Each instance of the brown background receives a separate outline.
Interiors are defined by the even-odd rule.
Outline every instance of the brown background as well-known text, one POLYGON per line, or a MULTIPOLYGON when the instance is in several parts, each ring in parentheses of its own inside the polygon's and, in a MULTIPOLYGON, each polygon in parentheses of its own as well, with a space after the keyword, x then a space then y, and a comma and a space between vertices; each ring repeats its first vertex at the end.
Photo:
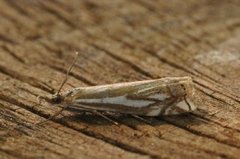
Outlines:
POLYGON ((0 154, 1 158, 236 158, 240 156, 240 63, 240 4, 238 0, 234 1, 202 0, 197 1, 193 0, 180 1, 174 0, 165 1, 157 0, 62 0, 41 1, 29 0, 0 0, 0 154), (67 111, 61 116, 40 126, 33 126, 33 124, 49 117, 60 109, 46 102, 34 107, 37 102, 37 96, 49 96, 55 92, 65 75, 66 70, 74 57, 75 50, 80 51, 80 57, 63 90, 65 91, 74 87, 159 78, 169 76, 183 76, 188 75, 194 78, 196 86, 196 103, 199 109, 191 114, 172 117, 154 118, 145 118, 152 123, 147 123, 128 116, 110 117, 119 122, 119 127, 100 117, 92 115, 75 115, 67 111))

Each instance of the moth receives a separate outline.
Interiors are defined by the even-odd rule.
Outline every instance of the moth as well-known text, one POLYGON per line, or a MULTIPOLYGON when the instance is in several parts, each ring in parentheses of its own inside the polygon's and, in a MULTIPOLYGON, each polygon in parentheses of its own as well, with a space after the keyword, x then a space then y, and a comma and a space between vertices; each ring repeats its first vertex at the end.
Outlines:
POLYGON ((65 80, 62 83, 57 93, 51 97, 51 101, 55 104, 59 104, 70 111, 75 112, 80 112, 84 111, 91 112, 109 112, 127 114, 145 116, 151 116, 172 115, 190 112, 197 109, 192 100, 194 97, 194 85, 191 77, 187 76, 183 77, 169 77, 158 79, 140 81, 96 86, 84 87, 80 87, 69 90, 67 92, 60 94, 60 91, 64 84, 67 80, 68 75, 73 66, 76 61, 76 58, 68 70, 65 80))

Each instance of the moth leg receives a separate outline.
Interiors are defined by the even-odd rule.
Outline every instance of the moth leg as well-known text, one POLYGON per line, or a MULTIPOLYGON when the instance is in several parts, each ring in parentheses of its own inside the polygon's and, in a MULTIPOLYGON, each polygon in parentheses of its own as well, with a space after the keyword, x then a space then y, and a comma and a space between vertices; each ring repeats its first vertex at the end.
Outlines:
POLYGON ((190 111, 192 111, 191 105, 190 104, 187 100, 187 95, 185 86, 181 84, 181 86, 184 90, 185 92, 184 96, 184 100, 187 104, 190 111))
POLYGON ((35 124, 36 125, 40 125, 54 118, 62 113, 68 106, 63 106, 60 110, 53 115, 46 119, 35 124))
POLYGON ((104 115, 100 112, 96 111, 91 111, 93 114, 98 115, 102 117, 107 120, 116 125, 119 125, 119 123, 115 121, 104 115))
POLYGON ((148 124, 150 124, 152 123, 142 117, 139 117, 141 116, 131 114, 132 117, 142 121, 148 124))
POLYGON ((166 86, 167 89, 169 94, 171 95, 169 96, 175 97, 175 96, 172 91, 170 87, 168 86, 166 86))
MULTIPOLYGON (((169 86, 166 86, 168 92, 172 98, 173 99, 168 102, 170 103, 168 103, 164 106, 163 107, 160 113, 160 115, 166 114, 165 115, 171 115, 171 109, 169 113, 168 111, 167 114, 166 113, 166 110, 170 107, 176 102, 177 102, 178 98, 175 94, 174 96, 174 94, 169 86)), ((173 109, 172 110, 173 112, 173 109)))

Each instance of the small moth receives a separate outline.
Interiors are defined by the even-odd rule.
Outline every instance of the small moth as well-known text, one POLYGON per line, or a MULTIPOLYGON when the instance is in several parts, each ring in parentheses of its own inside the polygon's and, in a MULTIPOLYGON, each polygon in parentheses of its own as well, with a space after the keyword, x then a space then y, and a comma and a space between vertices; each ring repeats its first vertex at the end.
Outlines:
POLYGON ((75 59, 68 71, 66 78, 62 83, 57 93, 51 97, 51 101, 56 104, 61 104, 65 108, 66 108, 70 111, 77 112, 81 111, 96 112, 109 112, 126 114, 146 116, 174 115, 183 113, 190 112, 196 109, 192 101, 194 94, 194 87, 193 83, 192 78, 188 76, 182 77, 169 77, 158 79, 133 82, 111 84, 107 85, 94 86, 88 87, 80 87, 72 89, 60 95, 60 91, 64 84, 67 80, 68 75, 71 69, 76 61, 75 59))

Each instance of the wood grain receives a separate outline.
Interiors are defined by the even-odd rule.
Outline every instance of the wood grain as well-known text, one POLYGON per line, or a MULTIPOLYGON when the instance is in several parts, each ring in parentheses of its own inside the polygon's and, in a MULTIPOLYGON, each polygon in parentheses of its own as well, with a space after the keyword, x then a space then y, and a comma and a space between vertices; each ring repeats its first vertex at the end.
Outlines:
POLYGON ((179 1, 128 0, 80 0, 60 1, 0 0, 0 158, 163 158, 239 158, 240 154, 240 50, 239 42, 240 38, 240 2, 231 0, 227 1, 208 0, 194 1, 188 0, 183 2, 179 1), (49 96, 55 92, 64 77, 68 67, 74 57, 74 51, 79 51, 80 56, 63 91, 80 86, 87 86, 159 78, 169 76, 189 76, 193 77, 196 89, 197 111, 187 115, 156 118, 145 118, 151 122, 145 122, 129 116, 109 116, 121 124, 117 126, 100 117, 89 114, 77 115, 66 111, 55 119, 40 126, 34 126, 34 124, 51 116, 60 109, 45 101, 41 105, 37 105, 37 96, 49 96))

